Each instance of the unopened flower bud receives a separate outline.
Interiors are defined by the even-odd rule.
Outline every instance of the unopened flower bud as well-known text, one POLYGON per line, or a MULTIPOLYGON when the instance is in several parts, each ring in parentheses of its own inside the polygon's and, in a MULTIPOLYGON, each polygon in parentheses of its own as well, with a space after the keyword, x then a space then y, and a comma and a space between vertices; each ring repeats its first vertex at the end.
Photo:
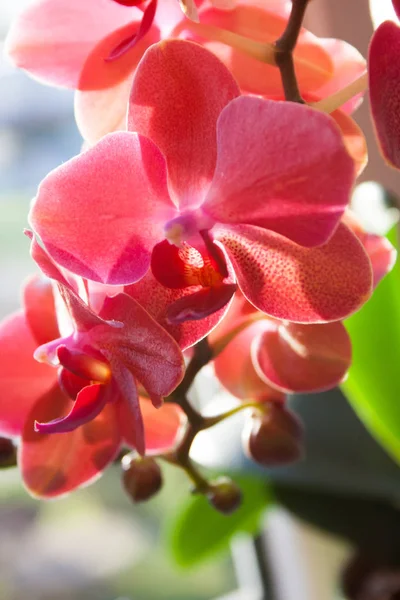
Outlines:
POLYGON ((275 404, 271 404, 266 412, 254 414, 246 425, 243 432, 243 444, 245 452, 249 457, 262 465, 270 467, 287 464, 298 460, 302 455, 303 428, 301 423, 297 416, 291 411, 280 405, 275 404))
POLYGON ((230 514, 236 510, 240 506, 242 499, 242 493, 237 484, 227 477, 222 477, 211 483, 209 491, 207 493, 207 497, 210 503, 215 509, 224 514, 230 514))
POLYGON ((142 457, 131 455, 127 455, 122 458, 123 476, 123 484, 126 491, 134 502, 142 502, 147 500, 154 496, 160 489, 162 485, 162 475, 160 467, 154 459, 150 457, 142 457))
POLYGON ((0 437, 0 468, 6 468, 16 466, 17 462, 16 457, 16 448, 11 440, 7 438, 0 437))

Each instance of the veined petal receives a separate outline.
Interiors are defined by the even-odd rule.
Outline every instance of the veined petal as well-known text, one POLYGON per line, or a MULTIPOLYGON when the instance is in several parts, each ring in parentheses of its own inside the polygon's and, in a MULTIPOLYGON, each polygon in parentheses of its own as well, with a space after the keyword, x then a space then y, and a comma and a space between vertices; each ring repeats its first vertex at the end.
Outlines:
POLYGON ((0 434, 7 436, 16 436, 21 435, 24 423, 29 412, 38 399, 54 385, 57 379, 57 370, 47 365, 41 364, 34 360, 33 354, 37 346, 37 342, 33 335, 30 325, 23 313, 19 312, 5 319, 0 325, 0 390, 1 394, 0 413, 0 434))
POLYGON ((175 341, 150 315, 137 301, 125 294, 119 294, 111 298, 107 298, 103 307, 101 315, 104 319, 113 320, 123 315, 124 328, 111 330, 108 326, 94 328, 90 333, 91 338, 110 362, 114 377, 114 366, 116 361, 123 363, 142 384, 155 404, 159 404, 161 398, 172 392, 182 379, 184 372, 183 356, 179 347, 175 341))
POLYGON ((168 40, 152 46, 146 53, 137 69, 132 88, 128 118, 128 129, 139 133, 153 140, 165 157, 167 163, 169 187, 176 203, 182 207, 199 206, 210 183, 215 169, 216 151, 215 126, 219 115, 223 107, 232 99, 239 95, 238 87, 228 70, 214 55, 196 44, 180 40, 168 40))
POLYGON ((61 434, 42 434, 34 431, 35 420, 46 422, 53 420, 70 409, 73 403, 67 399, 58 386, 55 386, 34 405, 25 423, 21 445, 19 451, 19 462, 24 483, 30 493, 35 497, 50 498, 63 495, 77 488, 90 483, 99 477, 107 465, 114 460, 119 450, 121 439, 117 417, 113 404, 107 405, 96 418, 73 431, 61 434))
POLYGON ((217 131, 218 158, 214 179, 202 209, 219 223, 242 223, 254 225, 277 232, 304 246, 316 246, 322 244, 330 237, 349 201, 355 175, 354 162, 346 150, 339 129, 330 117, 303 105, 289 102, 280 102, 251 97, 241 97, 231 102, 222 112, 218 122, 217 131))
POLYGON ((34 427, 36 432, 43 433, 50 433, 54 434, 70 432, 94 419, 103 409, 110 395, 110 386, 102 384, 92 384, 85 387, 79 392, 73 405, 70 411, 66 416, 57 418, 47 422, 41 422, 35 421, 34 427))
POLYGON ((376 133, 383 156, 394 167, 400 169, 400 82, 398 62, 400 51, 400 28, 394 23, 390 21, 384 21, 375 32, 370 43, 368 67, 369 77, 369 90, 372 115, 376 133))
POLYGON ((67 3, 63 0, 38 0, 25 9, 15 21, 12 26, 6 40, 6 51, 16 65, 27 70, 31 74, 45 83, 80 89, 99 89, 111 86, 122 80, 134 67, 147 45, 145 39, 118 61, 108 62, 104 60, 118 44, 138 30, 142 14, 141 10, 134 8, 129 10, 110 0, 71 0, 67 3))
POLYGON ((150 140, 132 133, 115 133, 105 137, 95 146, 51 172, 42 182, 30 213, 30 221, 53 259, 70 270, 88 279, 113 284, 129 283, 140 279, 146 272, 150 263, 150 255, 153 245, 163 238, 163 223, 177 215, 168 194, 164 159, 157 148, 150 140))
POLYGON ((53 290, 53 284, 50 279, 45 278, 35 274, 26 281, 23 287, 23 300, 25 311, 26 319, 37 344, 41 345, 52 340, 60 337, 60 333, 58 327, 53 290))
POLYGON ((301 393, 321 391, 329 389, 339 384, 343 379, 351 364, 351 340, 345 328, 341 322, 336 322, 312 325, 307 325, 292 323, 278 323, 276 327, 268 329, 255 337, 252 343, 251 352, 254 365, 259 376, 265 381, 285 393, 301 393))
POLYGON ((251 226, 239 226, 228 228, 220 228, 215 235, 224 245, 232 262, 240 288, 247 299, 260 310, 273 317, 294 322, 311 323, 321 323, 343 319, 357 310, 368 298, 371 293, 372 281, 371 265, 367 255, 358 239, 342 222, 327 243, 316 248, 304 248, 279 235, 251 226))

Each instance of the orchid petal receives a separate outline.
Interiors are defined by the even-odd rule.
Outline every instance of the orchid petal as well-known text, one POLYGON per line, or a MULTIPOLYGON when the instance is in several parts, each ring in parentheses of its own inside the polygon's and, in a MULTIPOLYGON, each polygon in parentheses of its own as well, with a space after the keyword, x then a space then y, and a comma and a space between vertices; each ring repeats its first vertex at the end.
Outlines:
POLYGON ((36 432, 43 433, 49 433, 53 434, 70 432, 94 419, 103 409, 109 396, 109 387, 102 384, 92 384, 85 387, 79 392, 73 405, 69 413, 64 417, 59 417, 50 421, 43 423, 36 421, 34 427, 36 432))
MULTIPOLYGON (((151 401, 145 398, 140 397, 140 407, 144 422, 145 441, 146 455, 163 453, 172 449, 179 439, 185 420, 185 415, 180 407, 176 404, 170 402, 163 404, 159 409, 155 409, 151 401)), ((118 412, 121 432, 125 442, 132 447, 136 449, 136 439, 134 433, 134 424, 132 421, 131 415, 124 402, 118 402, 118 412)))
POLYGON ((231 102, 223 111, 219 119, 217 129, 218 160, 213 182, 202 208, 205 213, 220 223, 246 223, 275 231, 304 246, 315 246, 324 243, 331 235, 349 201, 355 175, 354 162, 345 149, 340 131, 330 117, 306 106, 288 102, 279 102, 250 97, 241 97, 231 102))
MULTIPOLYGON (((358 78, 366 69, 366 60, 354 46, 340 39, 323 38, 318 41, 332 59, 334 69, 332 78, 319 88, 315 92, 319 98, 324 98, 343 88, 358 78)), ((358 94, 341 106, 341 110, 348 114, 353 112, 360 104, 362 100, 362 94, 358 94)))
POLYGON ((202 289, 190 295, 183 296, 170 305, 167 310, 167 320, 172 324, 178 324, 190 320, 201 320, 220 310, 230 302, 237 288, 237 284, 220 284, 220 285, 202 289))
POLYGON ((237 278, 239 287, 247 299, 260 310, 273 317, 294 322, 319 323, 343 319, 357 310, 368 298, 371 293, 372 274, 370 262, 361 244, 354 234, 344 224, 340 224, 331 238, 325 245, 315 248, 304 248, 279 235, 251 226, 236 226, 229 229, 220 227, 215 236, 223 243, 232 262, 237 278))
POLYGON ((144 306, 149 313, 177 342, 182 350, 184 350, 193 345, 203 338, 219 323, 224 316, 228 308, 228 304, 216 312, 198 321, 188 321, 178 324, 171 324, 167 318, 168 308, 181 298, 189 296, 196 292, 202 290, 201 286, 192 286, 188 288, 178 289, 172 289, 162 286, 154 277, 150 270, 140 282, 126 287, 125 292, 144 306))
POLYGON ((126 130, 127 115, 129 96, 132 85, 132 75, 130 75, 115 86, 103 90, 87 91, 77 91, 75 94, 75 117, 78 128, 82 136, 90 145, 94 144, 107 134, 113 132, 126 130))
POLYGON ((34 496, 44 498, 60 496, 90 483, 99 477, 107 465, 113 461, 119 450, 121 439, 115 411, 113 405, 107 405, 94 420, 70 432, 61 434, 42 434, 34 431, 34 420, 47 422, 68 411, 73 404, 63 394, 57 385, 40 399, 32 409, 24 427, 23 437, 19 451, 19 462, 24 483, 30 493, 34 496))
POLYGON ((160 404, 161 398, 170 394, 181 381, 184 371, 183 357, 179 347, 175 341, 149 314, 140 304, 126 294, 119 294, 111 298, 107 298, 100 315, 107 320, 113 320, 123 315, 124 325, 122 329, 111 330, 106 326, 94 328, 90 333, 90 338, 100 347, 102 352, 111 363, 113 375, 116 361, 123 363, 142 384, 155 404, 160 404))
POLYGON ((113 61, 119 59, 136 46, 148 32, 152 25, 154 19, 157 6, 157 0, 150 0, 149 4, 146 7, 141 18, 139 26, 134 33, 121 41, 112 51, 106 60, 109 61, 113 61))
POLYGON ((63 0, 38 0, 23 11, 11 28, 6 41, 6 51, 16 65, 24 69, 45 83, 80 89, 100 89, 112 86, 126 77, 132 70, 148 44, 144 39, 116 62, 108 62, 104 60, 121 42, 139 29, 142 13, 137 7, 129 10, 109 0, 71 0, 67 3, 63 0))
POLYGON ((252 341, 256 335, 261 333, 271 325, 266 319, 252 324, 235 336, 213 362, 216 376, 224 387, 233 395, 243 400, 278 401, 284 401, 284 395, 280 392, 261 379, 255 370, 250 353, 250 349, 252 341))
MULTIPOLYGON (((233 32, 255 41, 273 43, 282 35, 287 23, 287 2, 279 2, 274 4, 252 0, 251 4, 246 0, 237 0, 235 8, 225 11, 212 8, 200 11, 200 20, 202 24, 233 32)), ((202 29, 185 20, 173 32, 176 36, 180 35, 199 43, 209 49, 223 61, 238 82, 241 90, 259 95, 278 96, 282 94, 282 84, 278 69, 274 66, 266 64, 224 44, 216 41, 211 41, 202 35, 202 29)), ((333 64, 329 54, 320 43, 319 39, 302 28, 294 53, 296 74, 301 90, 315 90, 327 82, 333 75, 333 64)))
MULTIPOLYGON (((108 358, 112 367, 113 377, 119 392, 120 396, 117 401, 119 405, 124 404, 123 413, 127 419, 127 425, 132 424, 133 428, 129 439, 134 442, 134 446, 139 454, 144 455, 145 451, 145 443, 143 418, 140 407, 136 382, 132 373, 119 359, 115 360, 112 351, 105 351, 104 353, 108 358)), ((122 409, 117 407, 117 411, 122 409)))
POLYGON ((25 309, 25 314, 27 322, 38 345, 43 344, 60 336, 57 320, 52 282, 38 275, 32 275, 26 282, 23 288, 23 301, 25 309))
POLYGON ((167 161, 169 187, 175 201, 182 208, 199 204, 212 178, 215 166, 216 156, 215 126, 222 108, 232 99, 239 95, 239 90, 232 76, 216 57, 196 44, 180 40, 168 40, 153 46, 147 51, 138 68, 134 80, 130 100, 128 119, 128 129, 149 137, 159 148, 167 161))
POLYGON ((342 381, 351 363, 351 340, 345 328, 341 322, 325 323, 326 324, 307 325, 291 323, 282 323, 268 329, 253 339, 251 351, 254 365, 258 374, 263 380, 285 393, 301 393, 321 391, 335 387, 342 381))
POLYGON ((30 221, 53 259, 70 270, 86 278, 110 284, 130 283, 143 277, 149 267, 151 250, 154 244, 163 237, 163 223, 176 214, 168 195, 164 160, 157 148, 150 140, 131 133, 115 133, 105 137, 97 145, 51 172, 42 182, 30 214, 30 221))
POLYGON ((371 110, 376 133, 383 156, 395 168, 400 168, 400 122, 399 118, 400 106, 400 83, 398 61, 400 50, 400 28, 394 23, 390 21, 384 21, 375 32, 370 43, 369 52, 369 85, 371 110))
POLYGON ((57 379, 57 370, 34 360, 33 356, 37 343, 29 324, 24 314, 19 312, 5 319, 0 325, 0 370, 1 392, 0 417, 0 429, 1 435, 10 436, 16 436, 21 434, 26 417, 37 400, 53 386, 57 379))

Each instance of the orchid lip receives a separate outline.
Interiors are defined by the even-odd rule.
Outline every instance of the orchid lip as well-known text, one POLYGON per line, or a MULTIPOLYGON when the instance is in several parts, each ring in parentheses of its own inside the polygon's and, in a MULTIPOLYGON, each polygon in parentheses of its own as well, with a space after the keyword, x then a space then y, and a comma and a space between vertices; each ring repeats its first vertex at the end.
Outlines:
POLYGON ((200 209, 187 211, 167 222, 164 227, 165 237, 169 242, 179 247, 185 242, 191 245, 197 246, 195 242, 198 238, 201 231, 207 231, 213 228, 216 222, 200 209))

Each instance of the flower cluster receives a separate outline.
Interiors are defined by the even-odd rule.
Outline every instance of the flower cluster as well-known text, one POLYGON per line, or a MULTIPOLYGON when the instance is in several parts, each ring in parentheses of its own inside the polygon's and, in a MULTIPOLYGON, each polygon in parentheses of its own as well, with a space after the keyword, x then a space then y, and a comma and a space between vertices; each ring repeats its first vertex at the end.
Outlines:
MULTIPOLYGON (((125 487, 136 501, 147 499, 161 487, 158 457, 180 465, 216 508, 227 513, 239 504, 239 493, 231 482, 207 482, 188 457, 195 435, 244 407, 253 408, 243 437, 247 454, 264 465, 279 465, 302 456, 302 426, 286 405, 286 394, 323 390, 339 384, 351 364, 351 342, 342 321, 366 303, 374 286, 393 266, 394 250, 386 240, 363 231, 347 210, 355 181, 367 162, 365 137, 350 115, 360 103, 366 77, 366 62, 354 48, 340 40, 320 39, 301 27, 307 0, 239 0, 227 3, 187 0, 36 0, 12 25, 5 48, 14 63, 45 83, 75 89, 75 119, 84 139, 82 152, 47 175, 40 184, 29 214, 31 254, 44 276, 30 278, 23 286, 23 308, 0 325, 0 380, 3 392, 0 407, 0 434, 18 444, 17 458, 27 490, 39 497, 59 496, 93 480, 123 453, 125 487), (241 407, 209 419, 193 408, 187 396, 198 371, 211 360, 220 383, 243 401, 241 407)), ((374 35, 369 57, 372 109, 383 153, 396 166, 400 166, 396 101, 386 101, 400 80, 390 58, 400 43, 397 25, 384 23, 374 35), (383 60, 394 67, 385 71, 383 60)))

